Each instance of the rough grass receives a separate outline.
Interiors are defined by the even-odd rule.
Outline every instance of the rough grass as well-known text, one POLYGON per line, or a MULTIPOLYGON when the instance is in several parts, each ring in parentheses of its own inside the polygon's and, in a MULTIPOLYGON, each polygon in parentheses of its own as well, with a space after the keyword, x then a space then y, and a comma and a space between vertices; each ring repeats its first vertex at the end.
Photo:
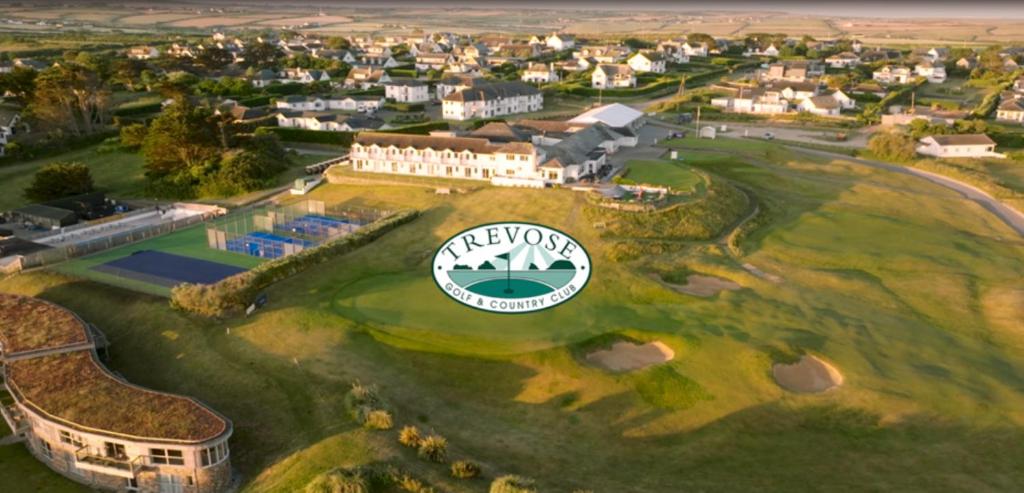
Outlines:
POLYGON ((36 171, 48 164, 61 161, 78 161, 89 167, 96 188, 105 191, 114 198, 133 198, 142 196, 145 181, 142 157, 137 154, 124 152, 96 153, 96 146, 70 152, 55 156, 22 163, 0 166, 0 211, 27 205, 28 201, 23 196, 23 190, 29 186, 36 171))

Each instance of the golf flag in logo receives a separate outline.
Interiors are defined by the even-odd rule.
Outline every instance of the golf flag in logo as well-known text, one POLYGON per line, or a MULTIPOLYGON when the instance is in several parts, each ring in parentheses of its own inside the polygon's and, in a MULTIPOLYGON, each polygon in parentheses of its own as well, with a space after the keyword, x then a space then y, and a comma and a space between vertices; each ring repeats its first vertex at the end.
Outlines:
POLYGON ((551 308, 576 296, 589 281, 591 262, 586 250, 574 238, 563 232, 537 224, 516 222, 506 222, 481 225, 461 232, 445 241, 435 254, 432 264, 432 273, 438 286, 446 295, 459 302, 477 309, 499 313, 525 313, 551 308))

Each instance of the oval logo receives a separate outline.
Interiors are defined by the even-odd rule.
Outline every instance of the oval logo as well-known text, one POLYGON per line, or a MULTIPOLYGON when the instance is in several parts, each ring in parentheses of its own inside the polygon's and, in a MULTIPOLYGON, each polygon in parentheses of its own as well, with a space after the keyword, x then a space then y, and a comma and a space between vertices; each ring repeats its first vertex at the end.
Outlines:
POLYGON ((591 263, 589 255, 580 243, 566 233, 542 225, 520 222, 501 222, 477 226, 463 231, 446 240, 434 255, 432 266, 432 275, 439 288, 449 297, 469 307, 496 313, 525 313, 547 309, 564 303, 580 293, 590 279, 591 263))

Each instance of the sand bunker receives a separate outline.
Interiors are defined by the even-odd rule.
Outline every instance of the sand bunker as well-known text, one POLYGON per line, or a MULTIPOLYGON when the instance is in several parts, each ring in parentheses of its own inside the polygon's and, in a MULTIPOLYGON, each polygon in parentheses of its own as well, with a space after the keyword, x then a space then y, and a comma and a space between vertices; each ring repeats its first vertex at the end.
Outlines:
POLYGON ((660 281, 667 286, 678 292, 700 297, 710 297, 727 290, 730 291, 741 289, 740 285, 730 280, 720 278, 711 276, 692 274, 687 277, 687 284, 683 285, 668 283, 655 274, 656 279, 660 281))
POLYGON ((624 341, 613 344, 610 349, 596 351, 587 355, 586 359, 591 362, 606 369, 617 372, 637 370, 672 360, 674 356, 674 351, 662 342, 656 341, 640 345, 629 342, 624 341))
POLYGON ((828 363, 814 356, 805 355, 796 363, 787 365, 779 363, 773 366, 773 374, 776 381, 781 387, 794 392, 805 393, 819 393, 840 386, 843 382, 843 377, 837 369, 828 363))

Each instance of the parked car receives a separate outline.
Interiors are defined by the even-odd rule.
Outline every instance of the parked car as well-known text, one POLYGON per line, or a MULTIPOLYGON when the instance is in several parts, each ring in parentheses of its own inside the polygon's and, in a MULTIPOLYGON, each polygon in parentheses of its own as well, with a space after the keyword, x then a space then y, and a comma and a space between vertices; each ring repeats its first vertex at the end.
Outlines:
POLYGON ((775 136, 772 132, 765 132, 763 136, 764 139, 768 140, 772 140, 776 137, 775 136))

